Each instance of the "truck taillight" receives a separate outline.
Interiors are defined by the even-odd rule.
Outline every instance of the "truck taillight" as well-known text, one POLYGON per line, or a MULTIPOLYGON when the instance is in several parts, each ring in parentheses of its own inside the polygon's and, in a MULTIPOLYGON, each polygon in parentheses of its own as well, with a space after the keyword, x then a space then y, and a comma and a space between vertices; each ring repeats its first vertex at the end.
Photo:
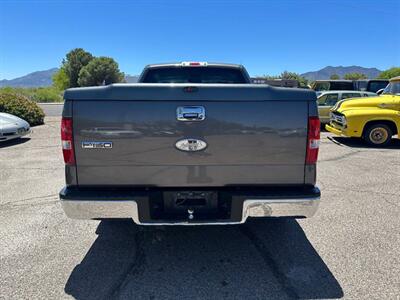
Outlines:
POLYGON ((318 154, 320 139, 320 121, 318 117, 309 117, 308 122, 307 146, 306 160, 306 164, 316 164, 318 158, 318 154))
POLYGON ((67 118, 63 117, 61 123, 61 131, 62 149, 63 153, 64 161, 66 165, 75 165, 75 156, 74 152, 73 135, 73 125, 72 118, 67 118))

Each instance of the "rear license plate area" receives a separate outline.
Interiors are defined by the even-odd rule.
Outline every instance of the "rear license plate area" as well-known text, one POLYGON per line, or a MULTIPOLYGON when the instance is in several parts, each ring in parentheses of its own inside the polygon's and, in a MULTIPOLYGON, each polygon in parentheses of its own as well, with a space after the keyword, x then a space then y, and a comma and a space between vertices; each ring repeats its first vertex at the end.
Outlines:
POLYGON ((161 197, 156 199, 154 198, 150 200, 150 215, 153 220, 180 221, 202 221, 224 219, 229 219, 231 214, 231 198, 222 196, 216 191, 192 190, 182 191, 165 191, 161 193, 161 197))

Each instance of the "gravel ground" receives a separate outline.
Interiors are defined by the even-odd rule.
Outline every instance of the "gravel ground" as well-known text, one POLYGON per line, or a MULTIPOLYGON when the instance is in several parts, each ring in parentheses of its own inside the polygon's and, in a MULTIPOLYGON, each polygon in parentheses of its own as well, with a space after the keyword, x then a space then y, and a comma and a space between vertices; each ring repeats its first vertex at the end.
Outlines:
POLYGON ((211 299, 277 299, 294 298, 319 299, 334 298, 357 299, 399 299, 400 275, 400 207, 400 139, 388 149, 371 149, 356 140, 340 138, 332 139, 330 134, 323 133, 318 170, 318 184, 322 191, 322 202, 316 217, 303 220, 252 220, 244 225, 200 227, 139 227, 129 220, 105 221, 79 221, 66 218, 58 201, 58 193, 64 183, 63 165, 59 137, 59 117, 47 117, 45 125, 34 128, 30 137, 0 145, 0 299, 61 299, 65 298, 88 299, 170 299, 174 298, 211 299))

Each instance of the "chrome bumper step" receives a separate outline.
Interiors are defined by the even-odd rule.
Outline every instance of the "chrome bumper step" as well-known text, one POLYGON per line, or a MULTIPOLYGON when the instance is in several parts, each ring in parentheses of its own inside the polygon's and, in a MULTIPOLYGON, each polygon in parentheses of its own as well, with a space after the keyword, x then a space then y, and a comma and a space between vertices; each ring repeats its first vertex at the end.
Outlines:
POLYGON ((123 199, 119 196, 114 199, 109 195, 104 199, 96 199, 96 196, 90 197, 85 196, 80 199, 79 193, 74 193, 73 198, 66 196, 66 189, 60 192, 60 198, 63 209, 67 216, 74 219, 92 219, 115 218, 132 218, 136 224, 147 225, 216 225, 239 224, 243 223, 250 217, 286 217, 305 218, 312 217, 316 212, 318 208, 320 200, 320 191, 316 187, 313 195, 301 195, 297 198, 293 195, 287 198, 281 198, 275 197, 268 199, 245 197, 240 208, 242 213, 237 219, 215 220, 196 220, 196 218, 184 220, 144 220, 140 214, 140 201, 146 201, 142 195, 134 196, 130 199, 123 199))

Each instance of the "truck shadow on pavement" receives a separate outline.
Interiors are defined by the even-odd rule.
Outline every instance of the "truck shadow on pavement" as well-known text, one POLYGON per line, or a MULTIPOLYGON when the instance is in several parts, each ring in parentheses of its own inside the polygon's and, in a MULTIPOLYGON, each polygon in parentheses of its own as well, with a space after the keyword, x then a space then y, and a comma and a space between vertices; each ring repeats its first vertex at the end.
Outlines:
MULTIPOLYGON (((360 138, 337 137, 336 137, 330 137, 329 139, 333 142, 339 145, 346 146, 353 148, 365 148, 380 149, 379 147, 375 147, 368 144, 360 138)), ((400 149, 400 139, 398 138, 393 138, 390 144, 382 149, 400 149)))
POLYGON ((65 292, 77 299, 142 299, 201 298, 206 299, 235 298, 260 299, 305 298, 315 299, 326 298, 341 298, 343 294, 342 288, 309 241, 297 221, 290 219, 261 219, 249 220, 245 225, 229 226, 171 227, 139 227, 129 220, 102 220, 97 229, 98 237, 80 264, 75 267, 65 286, 65 292))
POLYGON ((19 138, 6 141, 0 142, 0 148, 4 148, 9 147, 16 145, 25 143, 29 141, 31 139, 27 137, 22 137, 24 138, 19 138))

